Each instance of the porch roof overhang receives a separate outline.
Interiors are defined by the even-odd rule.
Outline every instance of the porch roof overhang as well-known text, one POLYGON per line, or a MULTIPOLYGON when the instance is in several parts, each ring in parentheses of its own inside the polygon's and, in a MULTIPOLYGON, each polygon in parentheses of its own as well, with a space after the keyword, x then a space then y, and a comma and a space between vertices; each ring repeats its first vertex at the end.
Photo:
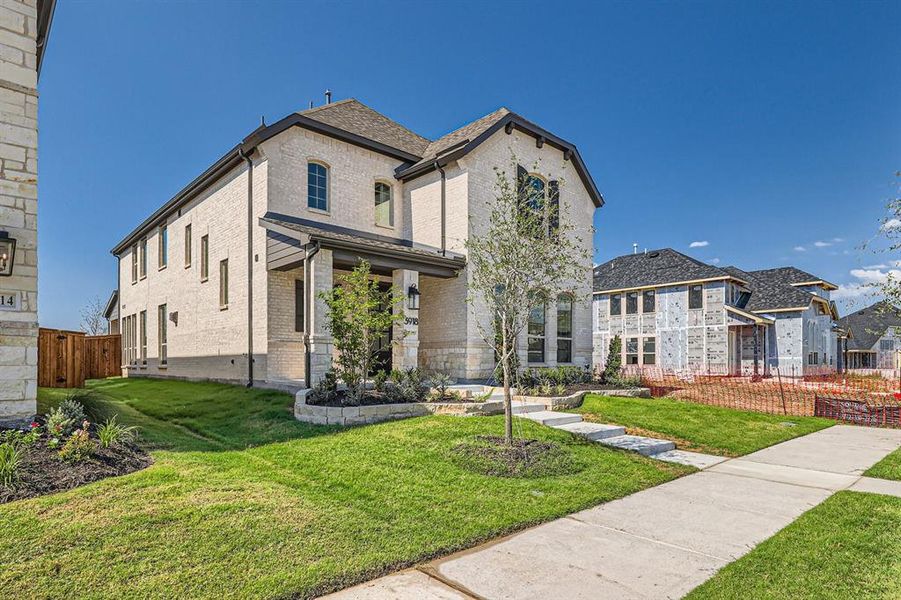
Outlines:
POLYGON ((268 212, 258 220, 260 225, 266 229, 269 237, 267 267, 273 270, 286 270, 298 267, 303 263, 304 254, 301 250, 311 244, 317 244, 322 248, 332 250, 334 265, 352 267, 364 259, 371 263, 374 272, 402 269, 414 270, 423 275, 444 278, 454 278, 465 265, 465 256, 450 252, 443 253, 437 248, 404 240, 277 213, 268 212))
POLYGON ((774 324, 774 320, 757 314, 751 313, 730 305, 725 305, 726 311, 753 322, 754 324, 761 325, 765 325, 774 324))

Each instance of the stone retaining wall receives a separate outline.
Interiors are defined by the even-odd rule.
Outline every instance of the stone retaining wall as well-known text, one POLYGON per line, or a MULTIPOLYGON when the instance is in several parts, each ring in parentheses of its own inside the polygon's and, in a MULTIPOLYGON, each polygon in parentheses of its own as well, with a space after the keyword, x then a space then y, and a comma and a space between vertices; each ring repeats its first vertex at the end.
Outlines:
POLYGON ((514 396, 514 400, 523 402, 527 404, 544 404, 548 410, 562 410, 580 407, 586 394, 593 394, 606 396, 629 397, 638 397, 651 398, 650 388, 631 388, 629 389, 605 390, 588 390, 580 391, 568 396, 553 397, 535 396, 514 396))

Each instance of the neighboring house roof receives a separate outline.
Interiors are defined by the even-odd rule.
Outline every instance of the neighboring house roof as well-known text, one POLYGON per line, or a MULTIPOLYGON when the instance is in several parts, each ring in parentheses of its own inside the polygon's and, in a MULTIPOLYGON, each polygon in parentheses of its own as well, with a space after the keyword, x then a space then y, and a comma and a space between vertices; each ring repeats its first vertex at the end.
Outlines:
POLYGON ((846 330, 850 330, 851 336, 848 341, 848 350, 870 350, 885 333, 889 327, 901 327, 901 311, 886 301, 881 301, 843 317, 838 320, 839 326, 846 330))
POLYGON ((113 290, 106 304, 103 315, 107 320, 111 320, 113 318, 117 318, 118 314, 118 290, 113 290), (116 317, 113 316, 115 313, 116 317))
POLYGON ((538 145, 547 143, 563 151, 565 159, 572 160, 575 169, 595 205, 600 208, 604 201, 575 146, 557 137, 505 108, 500 109, 432 142, 354 99, 348 99, 291 114, 271 125, 261 125, 158 209, 127 235, 110 252, 118 256, 141 236, 200 193, 215 181, 245 160, 259 144, 292 127, 297 126, 393 157, 402 162, 394 175, 405 182, 435 169, 437 163, 444 165, 465 155, 502 127, 509 133, 514 129, 526 132, 535 137, 538 145))
POLYGON ((430 141, 352 98, 302 111, 299 114, 334 127, 404 151, 417 156, 423 156, 430 141))
POLYGON ((734 266, 727 266, 722 268, 735 276, 746 281, 751 292, 751 296, 744 309, 754 312, 762 312, 778 310, 799 309, 806 309, 814 299, 815 295, 793 286, 791 280, 782 268, 746 272, 734 266))
POLYGON ((764 278, 769 281, 777 281, 785 284, 794 286, 809 285, 819 285, 831 290, 837 289, 837 286, 814 275, 792 266, 774 268, 755 271, 752 273, 758 273, 764 278))
POLYGON ((729 273, 669 248, 664 248, 643 253, 629 254, 615 258, 594 268, 594 292, 602 292, 645 287, 651 287, 704 280, 728 279, 732 277, 729 273))

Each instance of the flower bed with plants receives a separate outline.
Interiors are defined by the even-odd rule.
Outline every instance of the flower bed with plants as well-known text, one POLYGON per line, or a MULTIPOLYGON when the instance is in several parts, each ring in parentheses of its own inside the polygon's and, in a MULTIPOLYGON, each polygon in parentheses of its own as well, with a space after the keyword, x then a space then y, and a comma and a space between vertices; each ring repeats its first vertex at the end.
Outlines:
POLYGON ((590 367, 566 366, 545 368, 528 368, 518 375, 518 395, 532 397, 563 397, 572 395, 578 392, 628 390, 640 388, 640 379, 618 376, 610 376, 599 370, 592 371, 590 367))
POLYGON ((0 503, 13 501, 65 490, 108 477, 126 474, 146 467, 153 463, 151 457, 133 443, 137 429, 119 424, 115 416, 100 425, 93 424, 87 419, 83 405, 76 396, 71 396, 39 420, 33 422, 28 430, 0 430, 0 503))

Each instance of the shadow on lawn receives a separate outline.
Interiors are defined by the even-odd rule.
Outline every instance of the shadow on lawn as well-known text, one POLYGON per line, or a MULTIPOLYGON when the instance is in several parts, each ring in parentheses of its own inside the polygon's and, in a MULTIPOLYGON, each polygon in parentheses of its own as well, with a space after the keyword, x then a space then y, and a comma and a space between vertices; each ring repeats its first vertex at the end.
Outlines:
POLYGON ((293 417, 293 396, 284 392, 226 384, 138 378, 112 378, 86 381, 86 388, 75 390, 40 388, 38 395, 38 412, 43 415, 69 395, 76 395, 84 405, 89 418, 99 423, 117 414, 119 422, 138 427, 142 445, 149 449, 179 452, 210 452, 231 451, 302 438, 308 438, 335 432, 338 428, 301 423, 293 417))

